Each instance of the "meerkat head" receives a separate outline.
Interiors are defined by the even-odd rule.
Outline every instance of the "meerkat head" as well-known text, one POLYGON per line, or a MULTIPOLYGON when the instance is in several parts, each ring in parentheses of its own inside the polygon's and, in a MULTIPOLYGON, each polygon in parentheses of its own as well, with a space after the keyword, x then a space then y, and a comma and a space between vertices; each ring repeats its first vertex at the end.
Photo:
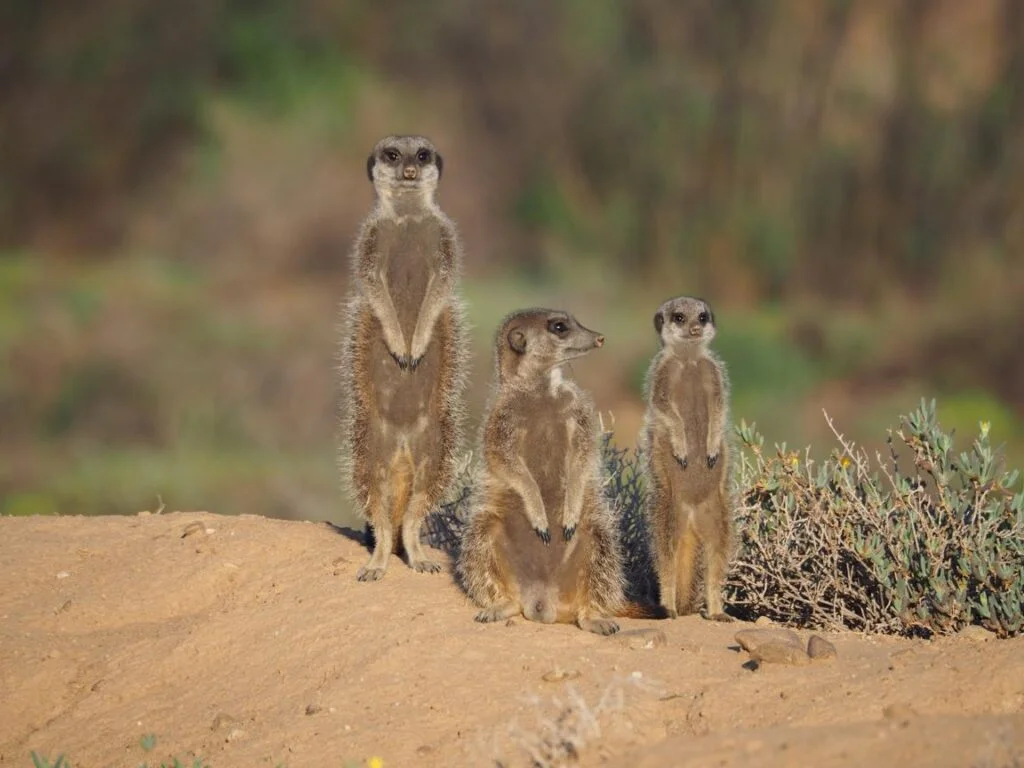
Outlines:
POLYGON ((706 346, 714 338, 716 331, 714 314, 709 304, 701 298, 683 296, 668 300, 661 305, 654 317, 654 326, 663 345, 667 346, 692 345, 706 346))
POLYGON ((422 136, 406 135, 392 135, 381 139, 375 146, 367 161, 367 174, 380 199, 390 200, 400 196, 431 200, 441 177, 444 161, 430 140, 422 136))
POLYGON ((506 317, 500 326, 496 338, 496 356, 499 367, 499 375, 503 381, 512 378, 529 379, 549 371, 604 344, 604 336, 583 326, 569 312, 547 309, 528 309, 515 312, 506 317))

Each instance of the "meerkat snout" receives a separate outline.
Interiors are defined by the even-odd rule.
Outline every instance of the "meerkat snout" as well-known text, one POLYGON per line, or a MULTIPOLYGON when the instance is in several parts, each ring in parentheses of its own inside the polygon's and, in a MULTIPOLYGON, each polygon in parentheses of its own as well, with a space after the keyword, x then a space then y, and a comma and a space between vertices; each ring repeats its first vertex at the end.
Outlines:
POLYGON ((603 346, 605 339, 603 335, 597 335, 594 341, 594 345, 599 348, 603 346))
POLYGON ((418 172, 416 167, 411 165, 407 165, 403 171, 403 175, 404 179, 409 180, 414 180, 417 178, 418 172))

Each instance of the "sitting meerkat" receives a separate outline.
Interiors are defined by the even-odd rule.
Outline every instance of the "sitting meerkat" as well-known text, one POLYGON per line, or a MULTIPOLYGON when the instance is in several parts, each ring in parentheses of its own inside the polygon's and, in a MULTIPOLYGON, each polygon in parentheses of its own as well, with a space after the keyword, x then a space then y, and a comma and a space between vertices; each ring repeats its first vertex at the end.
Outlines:
POLYGON ((646 454, 649 485, 649 517, 661 602, 671 616, 693 612, 693 586, 699 544, 703 554, 706 615, 717 620, 729 620, 723 609, 722 590, 732 543, 732 513, 729 490, 730 447, 727 437, 729 386, 724 364, 708 347, 716 332, 714 314, 706 301, 692 297, 677 297, 662 304, 654 317, 654 326, 662 345, 650 364, 645 383, 647 406, 642 442, 646 454))
POLYGON ((382 579, 392 553, 401 545, 411 568, 418 572, 439 573, 442 564, 428 558, 419 538, 424 518, 445 497, 454 478, 454 467, 461 431, 467 355, 464 314, 458 287, 462 256, 456 228, 433 199, 442 173, 442 158, 430 141, 420 136, 388 136, 377 143, 367 161, 367 172, 376 193, 376 205, 362 226, 351 256, 355 287, 345 306, 340 360, 341 430, 339 462, 342 478, 360 514, 371 526, 375 545, 371 558, 356 574, 360 582, 382 579))
POLYGON ((588 395, 563 375, 562 365, 603 345, 605 337, 580 325, 570 313, 546 309, 529 309, 511 313, 502 322, 495 338, 496 381, 483 426, 482 443, 483 467, 456 568, 461 584, 481 609, 475 620, 490 623, 522 613, 529 621, 575 623, 582 629, 605 635, 618 631, 614 616, 649 618, 666 616, 657 606, 642 606, 625 602, 623 565, 612 509, 603 496, 596 411, 588 395))

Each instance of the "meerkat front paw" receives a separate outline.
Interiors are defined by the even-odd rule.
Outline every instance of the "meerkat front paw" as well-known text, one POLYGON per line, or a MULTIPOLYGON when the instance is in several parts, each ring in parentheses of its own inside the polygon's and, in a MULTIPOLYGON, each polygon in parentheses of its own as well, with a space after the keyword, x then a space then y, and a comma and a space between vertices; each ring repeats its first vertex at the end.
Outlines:
POLYGON ((563 537, 566 542, 569 542, 573 537, 576 531, 577 527, 576 525, 563 527, 563 537))
POLYGON ((706 458, 707 466, 709 469, 714 468, 719 458, 719 453, 711 454, 709 453, 706 458))
POLYGON ((401 370, 405 370, 409 367, 410 363, 409 357, 406 355, 398 355, 393 352, 392 353, 389 349, 389 353, 401 370))
POLYGON ((679 465, 683 470, 686 470, 688 466, 688 459, 685 455, 681 457, 674 454, 674 457, 679 465))
POLYGON ((421 363, 424 357, 422 354, 421 356, 417 357, 412 357, 409 361, 408 366, 410 371, 415 371, 421 363))
POLYGON ((545 545, 550 544, 551 538, 550 531, 547 529, 534 528, 534 531, 538 537, 542 540, 545 545))

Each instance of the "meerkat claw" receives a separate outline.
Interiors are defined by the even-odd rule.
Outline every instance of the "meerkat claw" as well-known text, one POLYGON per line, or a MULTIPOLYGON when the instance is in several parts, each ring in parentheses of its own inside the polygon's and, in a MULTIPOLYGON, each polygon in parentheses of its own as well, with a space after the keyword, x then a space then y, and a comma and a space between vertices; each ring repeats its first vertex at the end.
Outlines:
POLYGON ((719 456, 718 453, 714 455, 707 455, 707 467, 710 469, 714 467, 718 460, 719 456))
POLYGON ((423 356, 415 358, 409 360, 408 366, 410 371, 415 371, 423 360, 423 356))
POLYGON ((409 365, 409 361, 407 356, 403 355, 398 355, 394 353, 389 351, 389 353, 401 370, 405 370, 409 365))
POLYGON ((551 538, 550 531, 546 529, 533 528, 536 534, 546 545, 550 544, 551 538))
POLYGON ((577 525, 567 526, 563 528, 563 537, 566 542, 569 542, 573 537, 576 531, 577 525))
POLYGON ((385 575, 385 569, 379 568, 362 567, 358 572, 356 577, 358 581, 367 582, 380 580, 385 575))
POLYGON ((432 560, 421 560, 412 562, 411 566, 414 571, 421 573, 439 573, 443 570, 441 564, 432 560))
POLYGON ((683 470, 686 470, 688 466, 688 458, 684 456, 682 458, 675 456, 676 461, 683 470))

